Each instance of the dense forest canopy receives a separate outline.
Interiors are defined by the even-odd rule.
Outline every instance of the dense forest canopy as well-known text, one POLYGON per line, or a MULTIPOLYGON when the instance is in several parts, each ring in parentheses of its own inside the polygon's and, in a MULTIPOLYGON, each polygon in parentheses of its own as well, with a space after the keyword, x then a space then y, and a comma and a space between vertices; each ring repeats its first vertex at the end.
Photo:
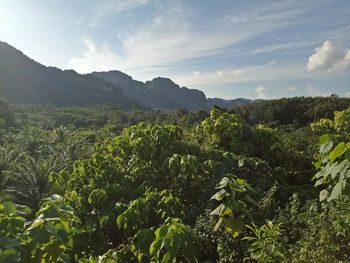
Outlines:
POLYGON ((273 100, 264 100, 251 104, 247 104, 234 109, 232 111, 252 124, 263 123, 273 125, 280 125, 291 124, 293 123, 300 126, 304 126, 321 118, 333 118, 333 112, 343 110, 349 107, 350 99, 348 98, 340 98, 335 95, 328 97, 303 97, 285 98, 273 100))
POLYGON ((162 111, 135 107, 128 112, 112 104, 84 107, 60 107, 49 105, 28 105, 0 103, 0 262, 247 262, 350 262, 349 236, 350 208, 348 204, 350 191, 350 100, 336 97, 318 98, 300 98, 256 102, 230 111, 216 107, 209 111, 190 112, 186 110, 162 111))

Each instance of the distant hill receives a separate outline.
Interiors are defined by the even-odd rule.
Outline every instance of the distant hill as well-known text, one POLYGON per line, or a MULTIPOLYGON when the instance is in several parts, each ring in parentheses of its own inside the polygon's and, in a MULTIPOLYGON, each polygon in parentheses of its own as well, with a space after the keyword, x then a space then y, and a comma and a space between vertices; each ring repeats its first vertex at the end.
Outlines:
POLYGON ((213 106, 217 106, 221 108, 233 108, 241 106, 253 102, 252 100, 243 98, 239 98, 230 100, 228 100, 217 98, 208 98, 207 100, 207 104, 208 108, 212 108, 213 106))
POLYGON ((0 97, 6 98, 9 102, 34 104, 41 103, 48 103, 60 105, 78 105, 111 103, 119 105, 125 108, 130 108, 135 103, 149 107, 167 109, 176 109, 181 108, 194 111, 201 110, 206 110, 215 105, 224 108, 232 108, 251 102, 247 99, 225 100, 216 98, 212 99, 207 99, 204 93, 199 90, 181 87, 168 78, 163 78, 159 77, 145 83, 135 80, 130 76, 122 72, 116 70, 105 72, 94 72, 90 74, 83 75, 79 74, 72 70, 63 70, 53 67, 47 67, 31 59, 18 50, 6 43, 0 41, 0 97))
POLYGON ((207 105, 206 98, 205 94, 201 91, 194 89, 189 89, 185 87, 181 87, 173 82, 170 78, 161 78, 159 77, 145 83, 153 92, 158 94, 174 102, 178 107, 183 108, 190 110, 203 110, 207 109, 207 105))
POLYGON ((182 107, 174 101, 156 92, 151 89, 144 83, 140 81, 135 80, 130 76, 122 72, 115 70, 112 71, 104 72, 93 72, 91 75, 102 79, 122 88, 126 96, 140 103, 151 107, 158 108, 163 108, 172 109, 182 107))
POLYGON ((81 75, 71 70, 65 71, 52 67, 46 67, 24 55, 22 52, 3 42, 0 42, 0 96, 7 98, 10 102, 25 103, 50 103, 62 105, 77 105, 107 103, 115 103, 127 107, 131 105, 131 100, 125 96, 122 89, 103 80, 89 75, 81 75))
POLYGON ((185 87, 181 87, 168 78, 163 78, 159 77, 144 83, 140 81, 135 80, 130 76, 120 71, 112 70, 114 71, 102 72, 93 72, 92 75, 100 78, 122 88, 124 92, 127 96, 140 103, 146 105, 156 108, 174 109, 179 108, 183 108, 189 110, 207 110, 214 106, 217 106, 223 108, 233 108, 253 102, 251 100, 242 98, 228 100, 217 98, 206 98, 205 94, 201 91, 196 89, 190 89, 185 87))

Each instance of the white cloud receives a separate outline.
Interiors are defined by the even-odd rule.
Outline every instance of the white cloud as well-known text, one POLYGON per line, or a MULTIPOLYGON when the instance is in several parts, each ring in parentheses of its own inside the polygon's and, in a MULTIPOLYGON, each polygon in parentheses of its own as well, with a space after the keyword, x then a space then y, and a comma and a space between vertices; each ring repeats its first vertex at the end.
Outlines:
MULTIPOLYGON (((151 21, 131 32, 120 33, 119 37, 121 49, 121 54, 114 54, 108 49, 99 49, 98 52, 92 52, 84 40, 85 49, 82 51, 83 55, 72 58, 69 62, 68 68, 72 68, 81 73, 81 68, 87 69, 98 70, 98 68, 93 68, 95 60, 91 57, 105 57, 108 53, 112 58, 105 61, 103 67, 110 67, 116 64, 121 66, 117 69, 133 71, 146 67, 158 67, 169 63, 173 63, 199 57, 206 56, 218 53, 220 48, 230 45, 238 41, 242 38, 246 38, 255 33, 251 32, 240 34, 227 34, 227 25, 224 31, 216 28, 211 28, 211 32, 194 30, 190 21, 192 12, 190 8, 184 4, 173 5, 169 6, 160 6, 156 16, 151 21), (87 63, 87 66, 83 66, 82 63, 87 63), (119 63, 114 63, 117 59, 119 63)), ((88 41, 93 43, 92 38, 88 41)))
POLYGON ((315 44, 315 41, 300 41, 298 42, 294 41, 296 42, 277 43, 263 46, 253 50, 251 52, 252 55, 256 55, 262 53, 285 52, 284 53, 290 52, 294 50, 311 46, 315 44))
POLYGON ((345 50, 339 45, 335 44, 328 40, 322 44, 322 46, 315 49, 315 53, 309 57, 308 62, 306 66, 308 71, 322 71, 330 73, 331 72, 340 72, 345 70, 350 69, 350 50, 345 50))
POLYGON ((148 0, 106 0, 100 2, 100 9, 105 10, 109 10, 109 11, 114 13, 115 15, 116 11, 118 13, 134 9, 135 8, 148 4, 148 3, 152 1, 148 0))
POLYGON ((111 51, 108 45, 105 44, 101 47, 97 47, 95 43, 89 38, 85 38, 83 41, 86 49, 83 52, 82 56, 73 58, 69 60, 69 67, 74 69, 80 73, 89 73, 93 71, 106 71, 114 69, 117 69, 121 67, 121 62, 120 58, 111 51))
POLYGON ((129 11, 142 6, 149 4, 152 0, 104 0, 97 2, 97 3, 95 7, 94 6, 95 11, 93 16, 88 24, 92 27, 99 27, 101 24, 104 18, 105 18, 112 15, 117 15, 123 12, 129 11))
MULTIPOLYGON (((201 22, 201 27, 198 27, 195 17, 196 11, 186 1, 167 1, 153 6, 156 10, 153 17, 144 21, 140 26, 126 29, 118 32, 119 39, 120 53, 113 53, 110 48, 97 48, 96 53, 87 48, 82 51, 82 56, 77 56, 71 59, 68 66, 80 72, 90 70, 99 70, 100 67, 111 68, 117 65, 119 70, 126 70, 137 77, 137 72, 144 68, 161 67, 196 58, 201 58, 209 56, 219 56, 232 54, 232 49, 229 53, 227 48, 231 48, 241 42, 271 31, 295 24, 297 19, 294 18, 312 7, 308 4, 297 4, 286 1, 271 4, 267 7, 263 4, 259 4, 255 10, 248 8, 239 11, 235 8, 229 9, 222 15, 222 19, 211 20, 210 16, 201 22), (254 17, 252 21, 246 17, 254 17), (106 57, 105 62, 100 58, 106 57)), ((134 0, 118 1, 107 0, 100 3, 96 13, 97 18, 118 12, 124 12, 150 3, 153 0, 134 0)), ((239 68, 237 72, 228 72, 235 77, 245 75, 239 68)), ((227 72, 223 71, 215 76, 219 75, 225 80, 227 72)), ((276 62, 271 62, 271 66, 276 62)))
POLYGON ((349 97, 350 99, 350 92, 345 92, 344 95, 344 97, 349 97))
POLYGON ((173 73, 168 76, 181 85, 192 87, 205 87, 222 85, 230 83, 253 82, 260 81, 277 80, 285 80, 302 78, 304 74, 304 69, 298 65, 289 64, 281 66, 271 65, 271 63, 256 65, 250 65, 239 68, 228 68, 217 70, 201 71, 200 75, 196 77, 193 76, 192 72, 184 73, 173 73))
POLYGON ((259 85, 255 90, 256 91, 254 91, 257 96, 258 99, 266 99, 268 97, 266 93, 268 89, 264 86, 263 85, 259 85))

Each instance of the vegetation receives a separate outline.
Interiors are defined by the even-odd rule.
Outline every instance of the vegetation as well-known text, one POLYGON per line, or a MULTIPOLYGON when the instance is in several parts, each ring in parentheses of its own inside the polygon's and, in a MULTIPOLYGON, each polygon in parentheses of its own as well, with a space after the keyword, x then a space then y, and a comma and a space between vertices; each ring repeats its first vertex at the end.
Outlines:
POLYGON ((0 253, 0 262, 78 262, 82 263, 107 262, 325 262, 350 262, 350 220, 350 106, 348 100, 333 97, 322 99, 302 98, 265 102, 269 109, 266 117, 253 117, 262 107, 260 103, 242 107, 233 112, 214 107, 210 112, 164 111, 135 108, 128 113, 113 105, 82 107, 56 107, 48 105, 8 105, 4 102, 0 103, 0 253), (311 101, 315 102, 303 114, 297 111, 288 119, 281 115, 281 109, 301 109, 311 101), (316 104, 322 106, 315 116, 314 111, 316 104))
POLYGON ((264 100, 251 104, 246 104, 232 111, 251 123, 256 124, 260 124, 262 123, 272 125, 281 125, 294 124, 299 126, 304 126, 321 118, 333 118, 333 112, 343 110, 349 108, 350 98, 338 98, 336 94, 329 97, 318 97, 314 98, 310 97, 303 97, 285 98, 274 100, 264 100))

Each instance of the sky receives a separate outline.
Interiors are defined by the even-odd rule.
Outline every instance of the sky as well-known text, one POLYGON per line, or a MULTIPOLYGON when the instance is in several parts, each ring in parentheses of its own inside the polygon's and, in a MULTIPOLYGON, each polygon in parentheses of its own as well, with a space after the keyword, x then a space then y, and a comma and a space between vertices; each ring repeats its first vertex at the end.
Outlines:
POLYGON ((47 66, 54 66, 64 69, 73 69, 80 73, 88 73, 94 71, 120 70, 130 75, 135 79, 145 81, 161 76, 170 78, 179 85, 202 90, 209 97, 219 97, 229 99, 240 97, 267 99, 297 96, 328 96, 332 94, 350 97, 350 0, 258 1, 218 0, 98 0, 0 0, 0 40, 8 43, 35 60, 47 66))

